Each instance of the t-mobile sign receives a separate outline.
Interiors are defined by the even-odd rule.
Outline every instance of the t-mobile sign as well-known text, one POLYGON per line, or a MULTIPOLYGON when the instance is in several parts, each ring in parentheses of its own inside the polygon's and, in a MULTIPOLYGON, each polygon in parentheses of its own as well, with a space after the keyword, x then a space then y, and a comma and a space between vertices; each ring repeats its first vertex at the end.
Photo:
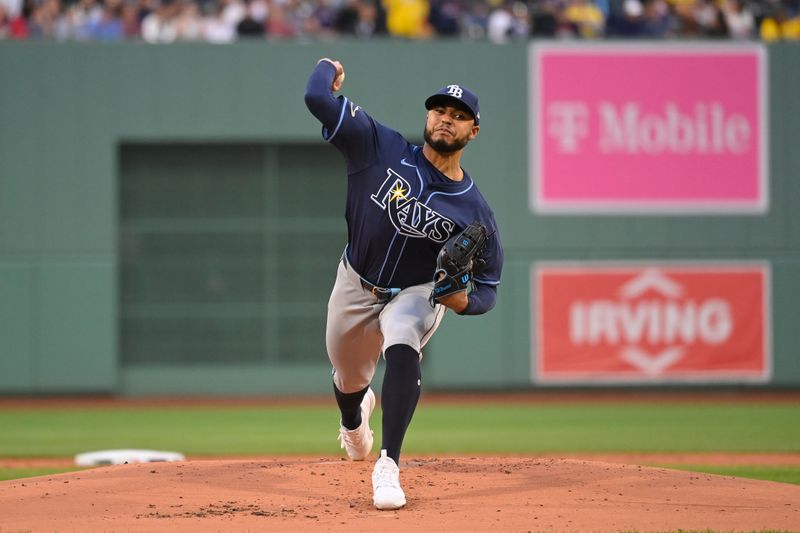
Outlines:
POLYGON ((652 264, 587 262, 566 264, 541 264, 532 270, 533 379, 538 383, 766 381, 771 374, 768 265, 759 263, 656 263, 652 264))
POLYGON ((533 44, 529 55, 531 124, 530 199, 532 209, 545 213, 596 213, 611 212, 672 213, 762 213, 768 209, 767 160, 766 55, 760 44, 700 45, 591 45, 533 44))

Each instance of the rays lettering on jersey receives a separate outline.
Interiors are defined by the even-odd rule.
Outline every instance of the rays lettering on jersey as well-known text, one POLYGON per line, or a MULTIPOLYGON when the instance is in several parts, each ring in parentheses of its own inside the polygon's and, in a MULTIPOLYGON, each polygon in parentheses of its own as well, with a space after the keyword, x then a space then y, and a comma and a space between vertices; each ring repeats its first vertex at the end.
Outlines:
POLYGON ((386 211, 392 224, 401 235, 417 238, 428 238, 436 242, 445 242, 450 236, 455 225, 453 221, 435 211, 422 203, 415 197, 408 197, 411 187, 407 181, 393 170, 390 167, 387 171, 387 176, 377 192, 371 196, 372 201, 386 211))

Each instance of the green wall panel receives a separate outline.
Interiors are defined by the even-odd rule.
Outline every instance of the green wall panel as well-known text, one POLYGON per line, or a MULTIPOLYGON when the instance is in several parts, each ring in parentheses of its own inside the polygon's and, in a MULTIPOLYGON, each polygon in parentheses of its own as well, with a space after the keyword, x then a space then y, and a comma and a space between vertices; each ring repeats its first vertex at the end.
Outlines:
POLYGON ((35 365, 35 377, 36 391, 71 392, 111 392, 117 389, 118 365, 114 343, 116 326, 116 312, 109 294, 113 295, 116 276, 113 263, 99 259, 91 261, 85 258, 80 260, 54 260, 39 267, 39 290, 34 301, 38 311, 40 321, 37 328, 39 349, 35 365))
MULTIPOLYGON (((288 396, 327 393, 331 390, 330 371, 321 371, 322 365, 327 364, 327 357, 321 353, 320 364, 311 364, 284 366, 266 366, 262 364, 197 364, 190 366, 156 366, 138 365, 127 369, 123 374, 120 392, 130 395, 163 395, 167 390, 172 394, 188 396, 200 394, 223 395, 279 395, 288 396)), ((332 412, 337 409, 331 404, 332 412)))
POLYGON ((771 292, 772 306, 771 310, 773 318, 772 327, 773 374, 772 383, 785 387, 797 387, 800 374, 800 346, 798 342, 797 328, 800 317, 800 259, 795 258, 790 260, 779 259, 772 262, 772 288, 771 292))
POLYGON ((38 205, 40 189, 39 173, 34 170, 37 164, 31 164, 38 160, 34 142, 26 143, 4 138, 13 136, 4 128, 0 127, 0 185, 0 253, 31 253, 39 248, 41 240, 41 220, 38 214, 38 205), (29 179, 18 179, 17 176, 25 176, 29 179))
POLYGON ((31 390, 34 384, 33 360, 31 356, 36 347, 33 332, 33 325, 35 320, 33 303, 35 291, 34 282, 35 275, 30 264, 19 262, 0 262, 0 390, 12 392, 26 392, 31 390))
POLYGON ((13 80, 24 79, 34 81, 40 78, 38 65, 15 56, 13 51, 21 49, 15 46, 0 46, 0 107, 0 253, 30 253, 39 249, 41 237, 39 216, 37 203, 42 184, 41 167, 41 144, 40 133, 44 126, 36 106, 40 88, 35 83, 30 87, 24 87, 13 80))
POLYGON ((800 248, 800 216, 797 209, 800 204, 800 182, 797 178, 800 167, 800 151, 797 147, 800 131, 800 48, 794 44, 783 43, 769 48, 770 78, 770 96, 772 104, 770 108, 770 130, 771 146, 770 169, 772 177, 772 186, 776 190, 771 194, 773 202, 781 206, 780 234, 786 237, 780 244, 797 252, 800 248))

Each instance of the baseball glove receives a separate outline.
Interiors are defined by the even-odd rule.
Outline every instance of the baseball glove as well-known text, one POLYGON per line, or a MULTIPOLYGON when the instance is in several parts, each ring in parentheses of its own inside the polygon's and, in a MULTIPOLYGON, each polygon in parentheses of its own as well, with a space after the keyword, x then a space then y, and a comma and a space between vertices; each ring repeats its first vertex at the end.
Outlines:
POLYGON ((437 257, 436 268, 433 279, 434 285, 430 298, 431 304, 438 302, 442 297, 468 289, 474 273, 484 265, 481 256, 487 240, 487 230, 483 225, 476 221, 467 226, 461 233, 450 238, 441 249, 437 257))

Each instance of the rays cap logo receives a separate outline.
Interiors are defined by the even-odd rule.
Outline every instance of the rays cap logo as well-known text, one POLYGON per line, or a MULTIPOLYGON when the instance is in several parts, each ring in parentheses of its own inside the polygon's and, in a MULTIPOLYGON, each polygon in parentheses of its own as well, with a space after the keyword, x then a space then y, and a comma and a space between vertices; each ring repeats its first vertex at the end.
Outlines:
POLYGON ((426 99, 425 106, 428 110, 437 105, 451 105, 468 111, 474 118, 475 124, 478 125, 480 121, 480 117, 478 96, 473 92, 463 86, 455 84, 451 84, 442 88, 426 99))

